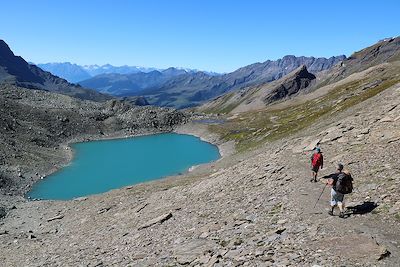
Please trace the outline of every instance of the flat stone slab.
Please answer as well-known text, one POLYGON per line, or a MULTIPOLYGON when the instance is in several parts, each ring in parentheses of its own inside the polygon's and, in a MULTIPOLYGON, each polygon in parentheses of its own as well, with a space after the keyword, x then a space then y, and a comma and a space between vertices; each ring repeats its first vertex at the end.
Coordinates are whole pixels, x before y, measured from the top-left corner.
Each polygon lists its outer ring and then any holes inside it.
POLYGON ((210 241, 206 239, 194 239, 180 245, 174 248, 174 255, 178 263, 183 265, 188 264, 199 258, 212 249, 214 246, 213 242, 210 241))
POLYGON ((59 220, 65 217, 63 216, 65 215, 57 215, 59 216, 52 217, 47 219, 47 222, 50 222, 55 220, 59 220))

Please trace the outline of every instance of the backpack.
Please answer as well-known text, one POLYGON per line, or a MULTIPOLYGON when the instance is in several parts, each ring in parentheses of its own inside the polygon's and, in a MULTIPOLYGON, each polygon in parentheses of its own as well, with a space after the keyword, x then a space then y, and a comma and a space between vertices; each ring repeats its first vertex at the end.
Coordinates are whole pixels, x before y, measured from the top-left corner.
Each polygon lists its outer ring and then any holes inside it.
POLYGON ((342 194, 347 194, 352 193, 353 189, 353 179, 351 175, 348 171, 344 171, 344 172, 339 173, 337 181, 335 187, 335 191, 336 191, 342 194))
POLYGON ((313 167, 317 167, 321 166, 322 160, 322 154, 320 153, 315 153, 314 155, 313 153, 312 160, 312 165, 313 167))

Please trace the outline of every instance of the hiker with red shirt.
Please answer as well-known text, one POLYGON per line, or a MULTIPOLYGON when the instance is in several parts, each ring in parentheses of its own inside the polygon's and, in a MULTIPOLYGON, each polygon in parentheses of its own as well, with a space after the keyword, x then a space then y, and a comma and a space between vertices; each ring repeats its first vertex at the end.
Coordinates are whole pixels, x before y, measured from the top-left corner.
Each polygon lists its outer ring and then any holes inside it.
POLYGON ((317 182, 317 176, 319 169, 323 169, 323 156, 319 147, 318 146, 315 150, 315 152, 311 157, 311 166, 313 178, 309 181, 313 182, 317 182))

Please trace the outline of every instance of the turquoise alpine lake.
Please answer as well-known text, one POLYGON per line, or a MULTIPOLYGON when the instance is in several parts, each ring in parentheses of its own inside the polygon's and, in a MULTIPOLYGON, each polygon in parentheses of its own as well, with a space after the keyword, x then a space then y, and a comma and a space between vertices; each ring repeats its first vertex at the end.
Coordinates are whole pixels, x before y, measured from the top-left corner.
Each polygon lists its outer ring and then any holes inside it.
POLYGON ((58 171, 35 184, 27 196, 33 199, 67 200, 83 196, 105 192, 113 189, 157 179, 167 176, 180 174, 186 171, 192 166, 210 162, 218 159, 220 155, 217 147, 194 136, 171 133, 167 133, 121 139, 95 141, 72 144, 74 155, 71 163, 58 171))

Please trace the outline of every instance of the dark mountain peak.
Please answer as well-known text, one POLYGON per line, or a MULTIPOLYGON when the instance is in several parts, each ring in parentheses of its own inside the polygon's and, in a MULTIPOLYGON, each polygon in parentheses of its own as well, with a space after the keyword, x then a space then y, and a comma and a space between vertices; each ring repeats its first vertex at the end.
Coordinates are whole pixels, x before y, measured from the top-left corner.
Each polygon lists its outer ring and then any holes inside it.
POLYGON ((301 78, 308 78, 315 79, 315 75, 309 72, 306 65, 303 64, 295 70, 293 71, 293 75, 294 75, 301 78))
POLYGON ((316 76, 308 71, 306 65, 302 65, 286 76, 281 79, 279 85, 274 88, 263 100, 266 105, 273 102, 278 101, 296 94, 303 90, 312 84, 312 83, 316 78, 316 76))
POLYGON ((3 40, 0 39, 0 57, 9 58, 14 56, 14 55, 7 43, 3 40))
POLYGON ((14 54, 8 45, 2 40, 0 40, 0 68, 4 69, 4 73, 8 74, 0 76, 0 80, 6 80, 10 81, 13 80, 16 82, 27 82, 42 83, 44 82, 43 78, 37 76, 31 71, 30 66, 22 57, 16 56, 14 54))

